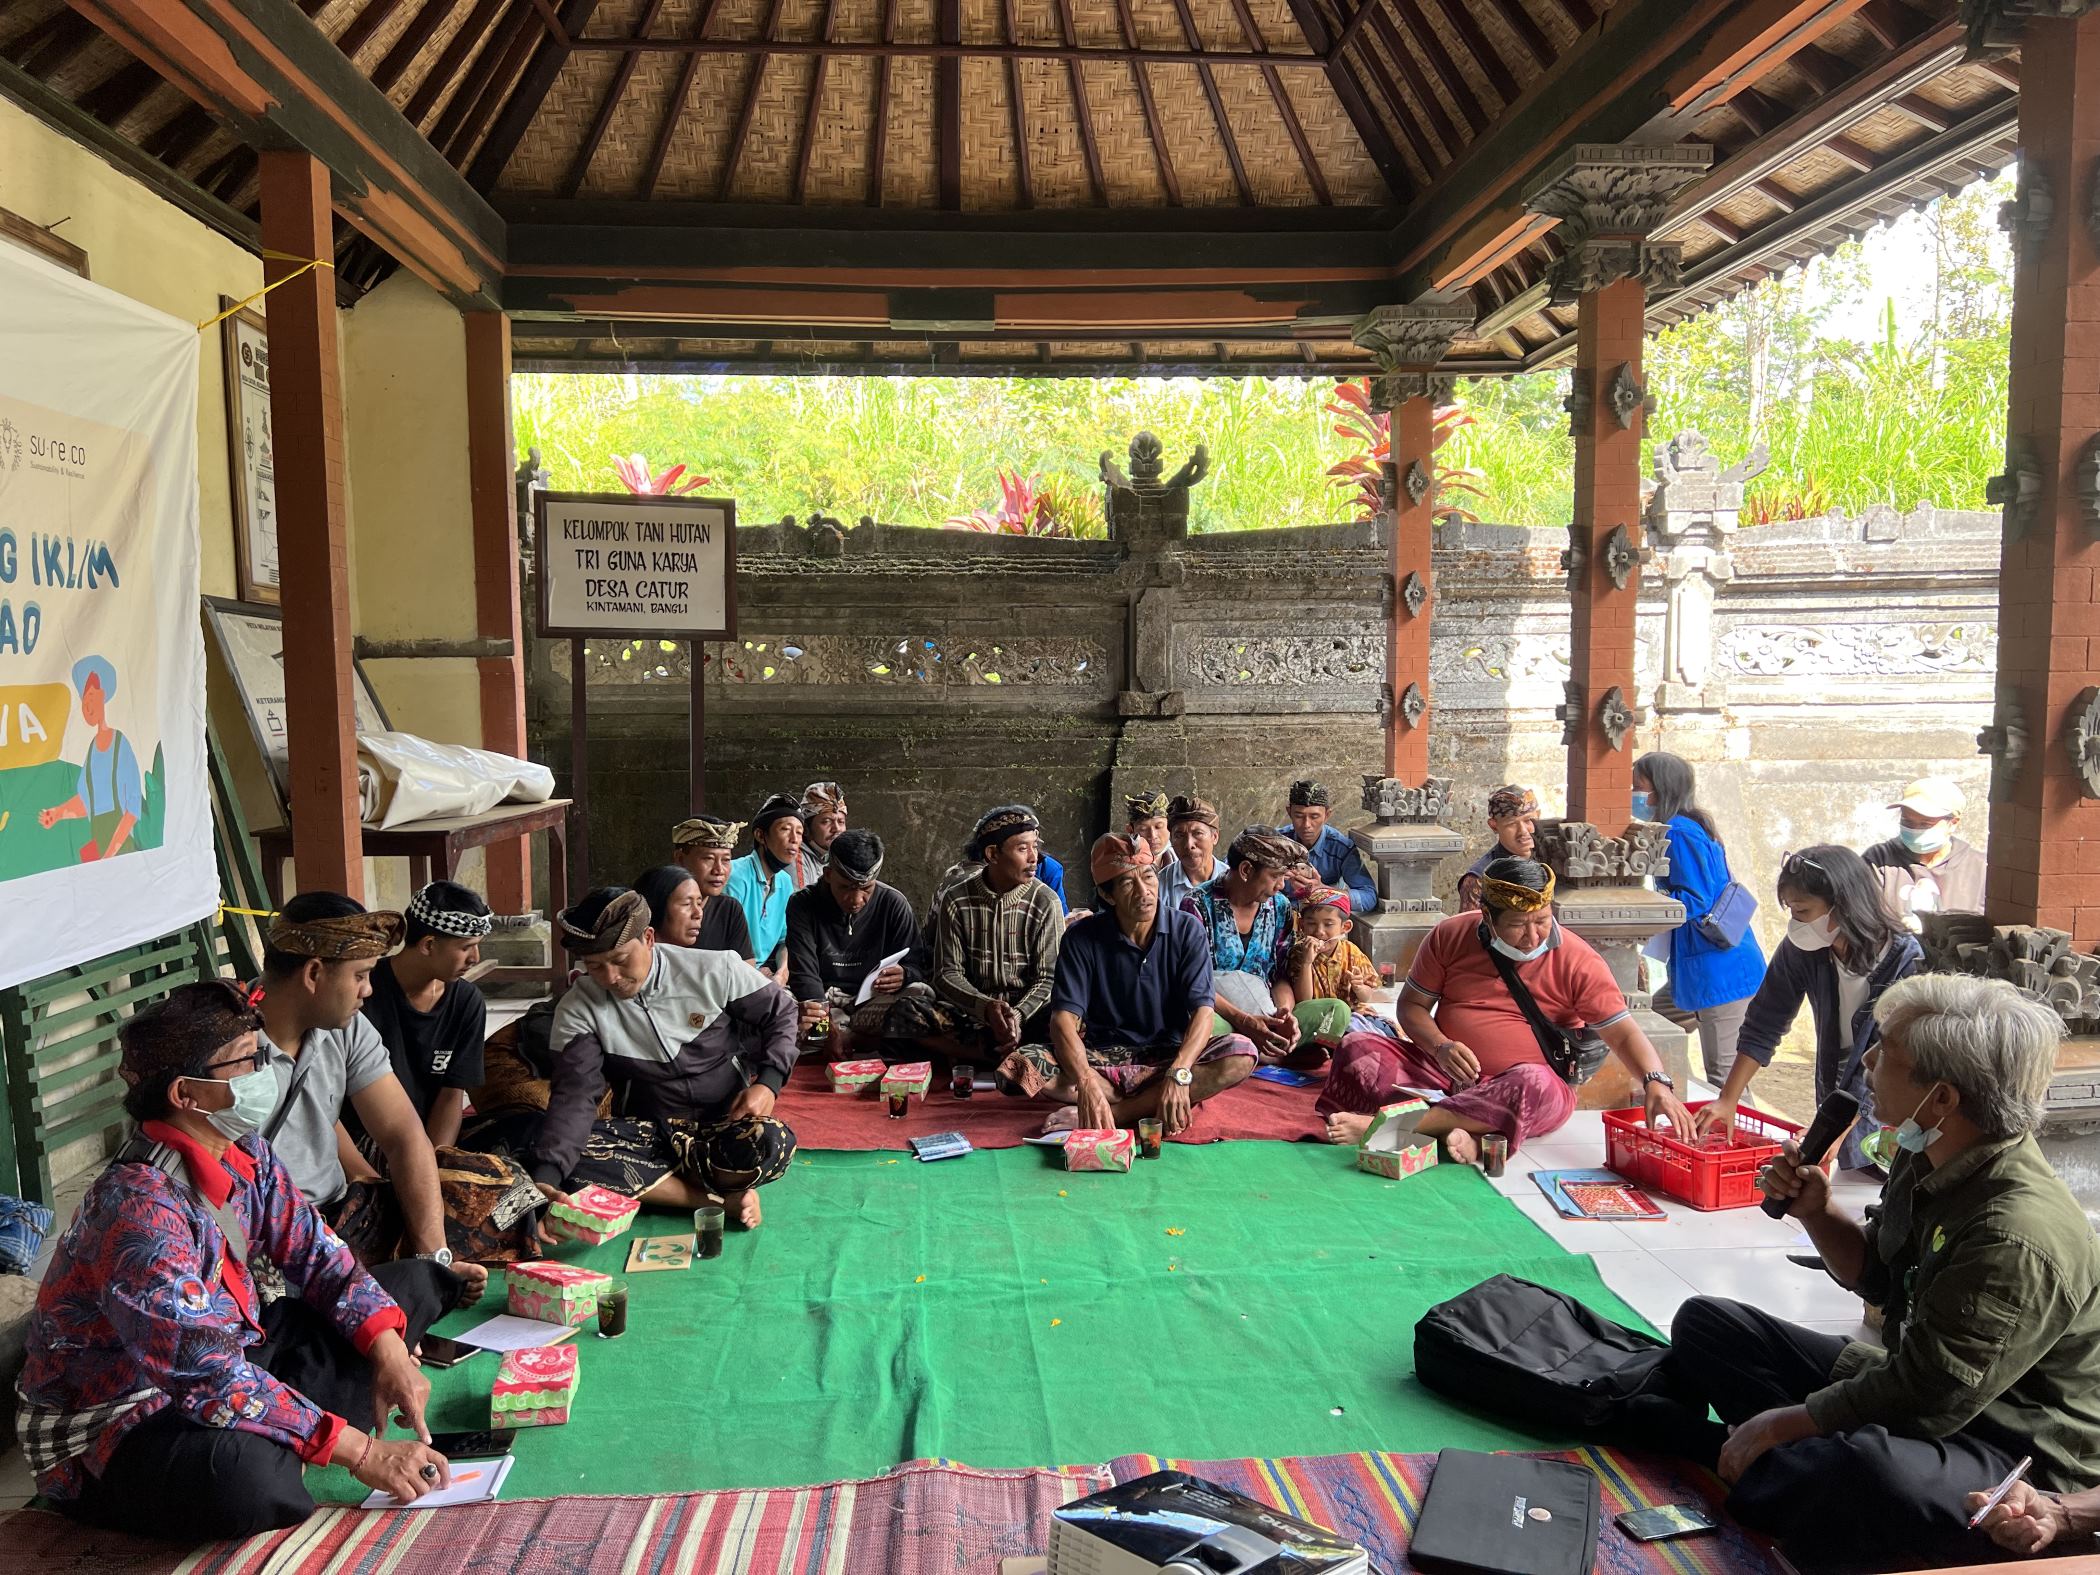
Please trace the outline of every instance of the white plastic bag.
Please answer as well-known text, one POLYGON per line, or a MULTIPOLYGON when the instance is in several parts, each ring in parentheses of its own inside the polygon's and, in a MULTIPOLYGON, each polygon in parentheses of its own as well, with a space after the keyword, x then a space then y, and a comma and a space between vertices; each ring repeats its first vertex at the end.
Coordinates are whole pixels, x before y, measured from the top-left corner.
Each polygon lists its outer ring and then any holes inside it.
POLYGON ((365 821, 385 829, 425 819, 483 814, 504 802, 542 802, 553 796, 554 778, 550 769, 536 763, 462 745, 441 743, 397 731, 361 733, 358 738, 365 821))

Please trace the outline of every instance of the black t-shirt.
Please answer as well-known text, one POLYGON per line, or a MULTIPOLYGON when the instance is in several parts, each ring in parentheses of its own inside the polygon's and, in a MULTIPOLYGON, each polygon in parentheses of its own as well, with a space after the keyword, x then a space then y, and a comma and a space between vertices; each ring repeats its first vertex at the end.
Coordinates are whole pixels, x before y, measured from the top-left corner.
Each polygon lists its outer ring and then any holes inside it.
MULTIPOLYGON (((476 984, 463 979, 450 984, 432 1012, 419 1012, 410 1005, 388 960, 381 960, 371 975, 372 994, 361 1010, 388 1048, 394 1071, 421 1119, 426 1119, 439 1091, 446 1088, 472 1089, 484 1080, 483 1048, 486 1036, 486 1003, 476 984)), ((346 1103, 341 1116, 354 1140, 365 1135, 353 1107, 346 1103)))
POLYGON ((752 960, 753 948, 746 916, 740 903, 725 892, 706 901, 694 946, 695 949, 731 951, 748 961, 752 960))

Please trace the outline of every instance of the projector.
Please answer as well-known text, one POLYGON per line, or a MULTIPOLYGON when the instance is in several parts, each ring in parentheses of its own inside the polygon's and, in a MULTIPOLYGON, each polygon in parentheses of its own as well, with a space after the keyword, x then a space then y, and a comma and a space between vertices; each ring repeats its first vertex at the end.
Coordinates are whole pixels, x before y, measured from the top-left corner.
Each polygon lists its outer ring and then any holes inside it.
POLYGON ((1159 1471, 1078 1500, 1054 1511, 1048 1554, 1048 1575, 1369 1575, 1366 1551, 1336 1534, 1189 1473, 1159 1471))

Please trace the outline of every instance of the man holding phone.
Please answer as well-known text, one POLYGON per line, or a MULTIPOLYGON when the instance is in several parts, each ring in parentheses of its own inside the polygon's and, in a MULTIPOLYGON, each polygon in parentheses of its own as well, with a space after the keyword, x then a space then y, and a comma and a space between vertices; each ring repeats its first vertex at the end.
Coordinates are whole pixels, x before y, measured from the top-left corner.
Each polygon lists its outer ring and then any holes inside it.
POLYGON ((139 1133, 95 1182, 58 1246, 32 1315, 18 1397, 18 1429, 39 1490, 66 1514, 93 1525, 187 1541, 238 1537, 300 1523, 315 1507, 302 1482, 302 1465, 341 1463, 361 1482, 405 1502, 449 1482, 447 1458, 430 1448, 424 1413, 429 1390, 410 1349, 457 1294, 457 1280, 413 1259, 367 1272, 299 1190, 256 1128, 276 1103, 276 1085, 259 1045, 261 1018, 232 980, 185 984, 123 1026, 120 1071, 139 1133), (289 1294, 265 1304, 250 1254, 280 1270, 289 1294), (386 1442, 369 1433, 397 1415, 417 1438, 386 1442))

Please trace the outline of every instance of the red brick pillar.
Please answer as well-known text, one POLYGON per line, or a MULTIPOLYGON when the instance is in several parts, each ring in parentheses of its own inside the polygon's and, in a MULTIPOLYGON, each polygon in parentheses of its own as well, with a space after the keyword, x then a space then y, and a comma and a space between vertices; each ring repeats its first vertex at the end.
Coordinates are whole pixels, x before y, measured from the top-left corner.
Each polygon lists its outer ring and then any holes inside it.
MULTIPOLYGON (((508 399, 511 357, 509 319, 500 312, 473 311, 465 314, 468 444, 475 578, 476 633, 479 637, 509 641, 512 655, 478 660, 482 743, 486 749, 523 758, 526 754, 524 674, 511 422, 508 399)), ((487 848, 487 899, 498 914, 523 914, 531 907, 530 841, 523 838, 487 848)))
POLYGON ((1570 534, 1571 666, 1564 717, 1568 750, 1567 819, 1595 824, 1606 836, 1619 836, 1630 822, 1632 730, 1640 711, 1635 664, 1635 621, 1641 544, 1640 465, 1645 412, 1644 315, 1648 287, 1672 287, 1678 278, 1678 247, 1648 240, 1675 196, 1707 169, 1712 150, 1698 145, 1578 144, 1552 163, 1526 193, 1530 210, 1557 219, 1562 253, 1546 276, 1553 304, 1578 307, 1577 360, 1569 402, 1575 445, 1574 502, 1570 534))
MULTIPOLYGON (((333 270, 316 266, 274 289, 268 297, 272 431, 275 446, 292 836, 298 886, 303 890, 335 890, 361 900, 364 891, 347 564, 343 412, 333 270)), ((260 154, 261 235, 266 282, 274 285, 303 266, 296 260, 333 257, 329 171, 302 151, 266 150, 260 154)))
POLYGON ((2100 941, 2100 605, 2095 602, 2095 571, 2100 568, 2100 171, 2100 11, 2075 20, 2033 19, 2021 30, 2020 197, 2009 214, 2016 260, 2011 342, 2008 469, 1990 488, 2005 513, 2000 585, 1997 725, 1985 739, 1996 747, 1988 852, 1987 914, 1995 923, 2039 925, 2070 931, 2082 951, 2100 941))
POLYGON ((1435 370, 1457 335, 1470 330, 1474 320, 1467 306, 1444 297, 1415 305, 1380 307, 1357 324, 1353 339, 1376 354, 1382 371, 1369 380, 1373 407, 1388 416, 1388 448, 1384 481, 1391 512, 1390 600, 1384 774, 1411 787, 1422 787, 1430 776, 1431 640, 1433 598, 1432 545, 1436 503, 1434 441, 1435 408, 1451 399, 1452 381, 1435 370))

